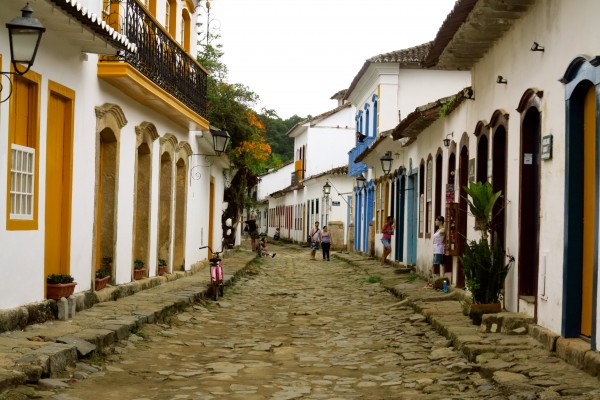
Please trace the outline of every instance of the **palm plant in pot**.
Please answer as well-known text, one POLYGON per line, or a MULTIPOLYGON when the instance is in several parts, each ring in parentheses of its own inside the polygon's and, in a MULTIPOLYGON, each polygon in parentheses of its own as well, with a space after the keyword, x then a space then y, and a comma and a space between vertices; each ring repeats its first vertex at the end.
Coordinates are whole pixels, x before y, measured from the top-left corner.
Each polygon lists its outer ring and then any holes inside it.
POLYGON ((514 261, 514 257, 504 251, 493 226, 493 220, 496 203, 501 199, 501 191, 494 192, 492 185, 488 182, 470 182, 468 187, 464 187, 468 196, 467 201, 470 213, 476 218, 476 227, 480 232, 480 239, 468 241, 461 258, 465 280, 465 285, 472 295, 472 302, 469 314, 475 324, 481 324, 481 315, 488 313, 500 312, 502 308, 500 301, 502 300, 505 279, 514 261))
POLYGON ((141 279, 145 276, 145 272, 146 270, 144 267, 144 263, 141 259, 136 259, 134 262, 134 279, 137 280, 141 279))
POLYGON ((68 274, 51 274, 47 276, 46 285, 46 298, 51 299, 57 301, 64 297, 68 297, 73 294, 75 287, 77 284, 72 276, 68 274))

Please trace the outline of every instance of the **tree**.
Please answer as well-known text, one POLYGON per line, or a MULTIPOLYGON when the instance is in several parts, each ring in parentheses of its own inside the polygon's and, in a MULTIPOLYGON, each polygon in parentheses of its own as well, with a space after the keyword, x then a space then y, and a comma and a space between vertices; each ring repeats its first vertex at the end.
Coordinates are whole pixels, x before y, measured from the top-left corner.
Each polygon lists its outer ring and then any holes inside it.
POLYGON ((243 84, 232 84, 227 82, 227 67, 222 63, 221 58, 224 54, 221 45, 212 46, 213 40, 219 38, 218 33, 208 38, 205 44, 197 43, 202 46, 203 50, 197 60, 208 70, 207 93, 208 106, 206 118, 215 126, 224 126, 231 136, 231 144, 227 152, 235 174, 229 187, 225 189, 224 198, 228 205, 222 216, 223 236, 230 245, 235 239, 235 229, 242 209, 252 206, 253 201, 249 195, 249 189, 257 183, 256 175, 265 170, 272 149, 265 138, 265 127, 252 107, 258 103, 259 96, 243 84), (233 223, 233 229, 229 230, 225 223, 229 218, 233 223))

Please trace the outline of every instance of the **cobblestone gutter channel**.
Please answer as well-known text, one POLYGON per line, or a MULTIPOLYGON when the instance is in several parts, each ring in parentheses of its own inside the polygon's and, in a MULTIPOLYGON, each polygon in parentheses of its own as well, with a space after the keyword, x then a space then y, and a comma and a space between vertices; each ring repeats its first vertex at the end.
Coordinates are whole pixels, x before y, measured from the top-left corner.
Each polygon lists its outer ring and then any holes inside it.
POLYGON ((449 339, 454 347, 465 355, 468 360, 475 363, 483 377, 490 379, 506 394, 521 392, 519 399, 544 399, 573 396, 577 398, 600 399, 600 353, 591 350, 589 344, 579 339, 564 339, 533 323, 533 319, 521 314, 506 312, 484 315, 481 326, 474 326, 469 317, 463 314, 464 303, 469 301, 467 293, 459 289, 452 289, 448 294, 424 287, 426 282, 420 279, 413 280, 392 265, 381 266, 377 260, 347 253, 335 253, 333 256, 380 279, 383 286, 416 312, 424 316, 437 332, 449 339))

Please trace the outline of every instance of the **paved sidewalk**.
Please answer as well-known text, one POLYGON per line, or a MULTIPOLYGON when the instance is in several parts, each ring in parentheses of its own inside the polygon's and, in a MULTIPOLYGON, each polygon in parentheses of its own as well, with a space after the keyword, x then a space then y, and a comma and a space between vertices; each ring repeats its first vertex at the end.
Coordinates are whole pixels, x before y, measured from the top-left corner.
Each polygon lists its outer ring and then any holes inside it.
MULTIPOLYGON (((68 321, 52 321, 28 326, 24 331, 13 331, 0 334, 0 390, 30 382, 37 382, 42 376, 55 376, 76 363, 78 359, 89 355, 94 351, 98 352, 118 341, 126 338, 144 324, 160 321, 184 309, 189 305, 206 296, 210 281, 208 263, 204 262, 192 272, 172 274, 158 285, 112 301, 109 288, 99 292, 106 291, 105 301, 96 304, 91 308, 78 312, 68 321)), ((255 254, 247 249, 238 249, 223 258, 225 283, 230 284, 238 275, 243 273, 255 254)), ((137 281, 135 285, 143 285, 149 278, 137 281)), ((115 286, 122 293, 122 287, 126 285, 115 286)))
POLYGON ((507 393, 521 393, 518 399, 577 398, 600 399, 600 384, 597 378, 600 374, 600 352, 590 351, 590 345, 582 340, 562 338, 534 324, 532 319, 521 314, 505 312, 498 314, 484 315, 481 326, 475 326, 469 317, 463 314, 464 303, 468 296, 463 290, 451 288, 449 293, 425 287, 426 282, 390 264, 381 267, 379 260, 355 254, 334 252, 332 256, 363 270, 370 275, 381 278, 381 284, 401 299, 401 303, 411 306, 418 313, 422 314, 436 330, 450 340, 453 346, 478 365, 483 376, 492 380, 507 393))

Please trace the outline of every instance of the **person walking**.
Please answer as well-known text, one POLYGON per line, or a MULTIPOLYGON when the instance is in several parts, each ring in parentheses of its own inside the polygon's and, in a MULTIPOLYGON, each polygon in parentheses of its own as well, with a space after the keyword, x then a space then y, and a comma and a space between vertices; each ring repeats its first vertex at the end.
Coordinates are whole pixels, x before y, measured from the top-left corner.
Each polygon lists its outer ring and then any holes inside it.
POLYGON ((256 220, 256 216, 252 215, 249 220, 245 221, 245 223, 248 227, 248 229, 251 239, 251 247, 252 251, 256 251, 257 249, 257 245, 256 241, 258 237, 258 234, 256 220))
POLYGON ((381 265, 385 265, 387 257, 391 252, 391 239, 393 232, 393 218, 390 216, 388 216, 385 223, 382 228, 382 238, 381 240, 384 248, 383 253, 381 259, 381 265))
POLYGON ((321 235, 321 243, 323 258, 323 260, 329 261, 330 259, 330 250, 332 242, 331 238, 331 234, 328 230, 328 226, 323 226, 323 229, 321 235))
POLYGON ((442 277, 444 273, 441 268, 441 265, 443 265, 443 259, 445 251, 445 228, 444 221, 445 221, 443 216, 438 216, 435 220, 436 230, 432 237, 433 247, 433 262, 432 274, 435 275, 439 273, 442 277))
POLYGON ((321 241, 321 232, 319 228, 319 223, 317 220, 314 224, 314 226, 311 230, 310 235, 311 245, 311 256, 310 260, 316 260, 315 255, 316 255, 316 251, 319 249, 321 241))

